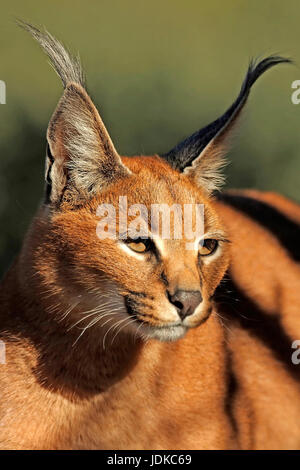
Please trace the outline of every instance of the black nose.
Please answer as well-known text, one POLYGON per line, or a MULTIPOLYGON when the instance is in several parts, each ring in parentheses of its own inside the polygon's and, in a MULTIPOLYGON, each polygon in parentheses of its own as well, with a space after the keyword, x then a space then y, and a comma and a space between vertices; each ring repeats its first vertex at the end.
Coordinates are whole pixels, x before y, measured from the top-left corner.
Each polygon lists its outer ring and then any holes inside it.
POLYGON ((193 291, 177 290, 172 296, 169 292, 168 295, 169 301, 177 308, 179 315, 182 320, 193 313, 202 300, 202 296, 200 291, 193 291))

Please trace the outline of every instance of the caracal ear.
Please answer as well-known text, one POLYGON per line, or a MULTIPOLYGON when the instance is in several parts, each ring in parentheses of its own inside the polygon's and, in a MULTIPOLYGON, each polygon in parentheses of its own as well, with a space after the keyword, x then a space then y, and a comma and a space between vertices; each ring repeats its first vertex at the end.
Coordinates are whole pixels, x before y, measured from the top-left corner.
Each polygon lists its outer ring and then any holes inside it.
POLYGON ((129 174, 129 170, 123 164, 93 103, 82 86, 75 83, 70 83, 66 87, 63 95, 50 121, 47 132, 48 148, 46 178, 51 190, 50 195, 51 202, 57 203, 63 199, 74 203, 78 200, 85 199, 104 189, 112 182, 129 174))
POLYGON ((290 63, 290 59, 284 58, 277 56, 270 56, 258 62, 251 61, 239 94, 237 98, 224 114, 213 122, 196 132, 191 136, 183 141, 162 157, 167 160, 172 167, 182 172, 195 181, 195 183, 209 194, 215 190, 219 190, 225 180, 222 172, 225 162, 225 156, 228 149, 228 145, 239 116, 247 100, 252 86, 259 77, 268 69, 277 64, 285 62, 290 63))
POLYGON ((31 33, 41 46, 49 57, 54 68, 62 80, 64 87, 64 93, 49 123, 47 134, 48 145, 47 150, 46 172, 47 192, 47 202, 57 205, 65 201, 76 205, 99 192, 118 179, 128 176, 131 172, 123 164, 95 107, 84 87, 84 78, 78 58, 73 58, 59 42, 50 34, 24 22, 18 22, 22 27, 31 33))

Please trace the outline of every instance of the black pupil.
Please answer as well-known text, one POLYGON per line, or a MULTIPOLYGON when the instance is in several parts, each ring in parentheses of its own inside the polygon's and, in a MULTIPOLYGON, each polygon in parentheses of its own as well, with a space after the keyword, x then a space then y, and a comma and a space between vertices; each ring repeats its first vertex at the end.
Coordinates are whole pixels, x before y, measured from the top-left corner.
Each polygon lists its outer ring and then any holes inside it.
POLYGON ((214 252, 217 246, 217 241, 213 239, 204 239, 201 243, 202 247, 206 248, 209 252, 209 254, 210 254, 214 252))

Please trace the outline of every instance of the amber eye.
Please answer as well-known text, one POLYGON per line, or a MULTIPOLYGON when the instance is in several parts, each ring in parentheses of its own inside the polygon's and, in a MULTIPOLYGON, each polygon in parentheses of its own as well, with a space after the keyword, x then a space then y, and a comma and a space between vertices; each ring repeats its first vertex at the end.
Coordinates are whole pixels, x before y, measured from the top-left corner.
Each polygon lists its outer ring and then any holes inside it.
POLYGON ((201 240, 199 244, 199 252, 200 256, 206 256, 210 255, 214 253, 218 246, 218 241, 214 239, 203 239, 205 240, 201 240))
POLYGON ((139 238, 140 239, 128 240, 126 242, 127 246, 134 251, 138 253, 144 253, 150 250, 152 246, 152 244, 151 240, 147 239, 143 239, 139 238))

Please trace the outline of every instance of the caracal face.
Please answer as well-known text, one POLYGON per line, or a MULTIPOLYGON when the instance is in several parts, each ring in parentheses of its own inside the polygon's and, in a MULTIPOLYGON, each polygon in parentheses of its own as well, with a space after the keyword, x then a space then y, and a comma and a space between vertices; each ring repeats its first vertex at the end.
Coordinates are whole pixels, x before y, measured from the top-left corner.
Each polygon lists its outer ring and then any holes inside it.
MULTIPOLYGON (((56 280, 68 295, 69 305, 79 300, 84 309, 99 309, 99 317, 95 327, 127 330, 136 335, 151 337, 163 340, 175 340, 184 335, 189 328, 196 327, 208 317, 212 308, 212 296, 226 270, 229 259, 229 245, 222 227, 211 203, 196 186, 185 177, 172 169, 158 157, 139 157, 122 159, 132 173, 125 179, 110 186, 108 190, 100 193, 86 204, 75 210, 65 205, 64 209, 51 215, 45 245, 56 272, 56 280), (101 229, 111 229, 107 239, 101 229), (174 207, 179 211, 175 213, 163 210, 174 207), (157 208, 161 209, 158 220, 155 216, 157 208), (58 236, 60 241, 60 249, 56 250, 58 236), (120 224, 125 222, 126 231, 120 224), (109 216, 105 209, 111 210, 109 216)), ((97 317, 91 313, 90 320, 94 321, 97 317)), ((78 319, 74 312, 74 323, 78 319)), ((44 272, 39 265, 38 271, 44 272)))

